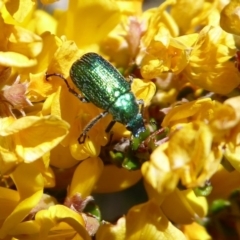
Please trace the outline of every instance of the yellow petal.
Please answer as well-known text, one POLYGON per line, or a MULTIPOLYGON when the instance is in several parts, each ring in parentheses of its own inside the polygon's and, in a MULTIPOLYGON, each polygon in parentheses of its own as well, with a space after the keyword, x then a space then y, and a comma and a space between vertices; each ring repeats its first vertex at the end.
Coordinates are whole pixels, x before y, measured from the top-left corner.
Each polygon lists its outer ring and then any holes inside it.
POLYGON ((68 39, 74 39, 78 46, 82 48, 92 44, 97 43, 105 38, 108 33, 119 23, 120 19, 120 11, 115 1, 107 0, 102 0, 98 1, 92 0, 82 0, 77 2, 69 1, 69 10, 63 14, 59 22, 57 32, 58 36, 66 35, 68 39), (81 28, 77 30, 75 26, 80 24, 81 28))
POLYGON ((14 23, 7 17, 7 12, 9 14, 11 15, 14 20, 20 23, 22 23, 25 19, 32 11, 35 7, 36 6, 36 2, 31 0, 9 0, 11 1, 6 1, 5 6, 6 6, 6 10, 4 18, 7 19, 8 19, 8 23, 14 23))
POLYGON ((191 117, 191 119, 200 119, 205 120, 203 119, 208 119, 212 116, 215 103, 214 101, 213 101, 209 98, 203 98, 198 100, 189 102, 188 103, 184 103, 173 108, 168 112, 163 121, 162 124, 163 127, 170 127, 178 123, 182 123, 187 122, 189 117, 191 117))
POLYGON ((122 190, 132 186, 138 182, 141 178, 142 176, 140 171, 129 171, 123 168, 119 168, 113 165, 106 165, 103 170, 103 172, 100 178, 95 187, 94 191, 96 192, 103 193, 114 192, 122 190))
MULTIPOLYGON (((45 11, 38 9, 34 11, 33 15, 27 25, 27 27, 29 30, 34 32, 39 35, 45 34, 48 30, 49 33, 55 34, 56 32, 57 24, 57 20, 51 15, 45 11)), ((49 50, 50 52, 50 49, 49 50)))
POLYGON ((31 67, 35 65, 36 65, 37 62, 36 59, 31 59, 26 56, 23 55, 19 53, 13 52, 0 52, 0 64, 4 66, 15 67, 20 67, 22 68, 31 67))
POLYGON ((92 190, 98 180, 98 179, 102 173, 103 167, 103 163, 101 159, 97 157, 93 158, 89 158, 81 162, 76 169, 69 189, 68 196, 70 197, 76 194, 76 193, 80 193, 83 199, 84 198, 88 196, 91 195, 92 190))
POLYGON ((197 28, 205 24, 214 25, 220 24, 218 23, 219 15, 219 11, 216 2, 210 2, 202 0, 199 0, 193 7, 192 0, 178 0, 172 7, 170 12, 173 19, 177 22, 179 27, 179 31, 182 33, 190 33, 195 32, 197 28))
POLYGON ((30 116, 28 117, 24 117, 17 120, 12 124, 8 127, 3 130, 1 134, 9 135, 14 134, 15 141, 16 145, 16 151, 19 156, 27 162, 34 161, 42 156, 53 148, 65 137, 68 132, 69 125, 65 122, 53 116, 42 117, 30 116))
POLYGON ((239 30, 240 22, 240 2, 237 0, 231 0, 223 9, 221 12, 220 25, 225 31, 233 34, 240 35, 240 28, 239 30))
MULTIPOLYGON (((74 159, 79 160, 83 160, 89 157, 90 155, 90 153, 84 148, 80 146, 78 142, 75 142, 77 143, 71 145, 70 147, 71 155, 72 155, 74 159)), ((88 149, 92 152, 91 150, 96 148, 94 146, 91 141, 89 145, 88 143, 88 147, 90 144, 90 147, 88 149)), ((97 156, 99 156, 94 154, 93 156, 92 154, 92 157, 97 156)))
POLYGON ((96 236, 96 240, 107 240, 105 239, 112 240, 125 240, 126 228, 126 219, 125 217, 121 217, 114 225, 107 223, 107 222, 101 225, 98 230, 96 236))
POLYGON ((116 1, 122 13, 128 15, 132 16, 139 15, 142 13, 142 4, 143 0, 118 0, 116 1))
POLYGON ((16 166, 20 161, 20 160, 15 151, 13 151, 13 144, 12 142, 13 140, 11 136, 9 137, 0 137, 0 171, 2 175, 11 173, 15 168, 16 166))
POLYGON ((240 99, 240 96, 238 96, 230 98, 225 101, 224 100, 224 104, 229 105, 235 110, 236 117, 236 121, 237 119, 239 122, 240 118, 240 107, 239 103, 240 99))
POLYGON ((230 172, 228 171, 220 165, 219 168, 219 169, 212 177, 210 181, 211 181, 211 185, 213 186, 211 194, 208 197, 208 201, 212 202, 213 201, 217 199, 225 199, 227 200, 231 193, 234 192, 235 189, 238 189, 240 180, 240 176, 239 171, 232 171, 230 172))
POLYGON ((0 230, 0 238, 4 238, 8 234, 9 234, 11 230, 27 216, 33 208, 37 205, 41 198, 43 193, 43 179, 41 174, 36 167, 35 162, 30 164, 22 164, 18 166, 18 167, 11 176, 19 192, 20 196, 20 201, 15 208, 11 213, 5 220, 0 230))
MULTIPOLYGON (((54 54, 54 56, 52 56, 51 63, 49 64, 47 72, 50 73, 60 73, 64 75, 62 76, 69 76, 69 71, 73 63, 74 62, 79 58, 80 58, 83 53, 84 52, 80 50, 74 41, 66 40, 62 39, 62 44, 58 48, 54 54)), ((50 47, 48 45, 48 47, 46 50, 50 47)), ((62 81, 63 80, 59 79, 60 80, 62 81)))
POLYGON ((41 0, 41 3, 45 5, 46 4, 50 4, 60 1, 58 0, 41 0))
POLYGON ((151 155, 150 160, 150 161, 145 162, 142 166, 141 170, 145 180, 151 187, 148 190, 149 197, 154 197, 155 193, 161 196, 167 194, 175 189, 179 180, 179 176, 172 171, 171 164, 164 150, 168 148, 168 143, 160 145, 151 155), (151 189, 152 186, 154 190, 151 189))
POLYGON ((58 168, 63 169, 69 168, 79 163, 79 161, 72 157, 69 147, 63 147, 62 145, 58 145, 53 149, 51 151, 51 165, 58 168))
MULTIPOLYGON (((77 139, 75 125, 76 117, 78 114, 80 106, 81 108, 80 101, 80 100, 73 95, 74 94, 69 93, 68 89, 64 86, 65 87, 59 87, 56 92, 51 95, 45 102, 43 106, 43 110, 42 111, 43 115, 47 115, 51 114, 52 115, 57 116, 61 119, 63 119, 69 123, 70 127, 68 136, 62 142, 63 146, 68 146, 71 141, 72 143, 74 136, 76 140, 77 139), (68 107, 71 106, 71 108, 68 107)), ((66 84, 63 81, 62 84, 66 84)))
MULTIPOLYGON (((46 210, 42 210, 37 213, 35 217, 36 221, 40 226, 40 238, 38 239, 47 239, 48 236, 61 236, 61 231, 62 231, 64 235, 65 229, 68 226, 72 227, 69 230, 73 229, 74 230, 81 236, 83 240, 89 240, 91 239, 86 230, 85 229, 85 223, 81 215, 66 207, 62 205, 55 205, 57 206, 52 206, 48 209, 46 210)), ((71 234, 74 234, 73 230, 71 234)))
POLYGON ((224 152, 224 155, 226 158, 237 171, 240 171, 240 157, 239 159, 240 149, 239 144, 240 140, 240 136, 239 131, 240 131, 240 127, 238 127, 237 131, 238 133, 236 137, 237 137, 237 146, 232 146, 232 143, 226 145, 226 152, 224 152))
POLYGON ((168 220, 160 209, 158 204, 153 201, 148 202, 140 205, 135 206, 131 209, 129 211, 126 217, 126 239, 130 240, 141 239, 150 239, 173 240, 186 240, 184 234, 178 229, 168 220))
POLYGON ((78 160, 82 160, 87 158, 90 157, 95 157, 99 155, 100 153, 101 147, 100 145, 96 143, 96 141, 86 138, 85 142, 83 144, 79 144, 79 143, 77 140, 77 139, 79 136, 76 137, 75 138, 75 143, 70 145, 70 150, 73 157, 78 160))
POLYGON ((187 238, 187 239, 191 239, 206 240, 211 240, 212 238, 208 233, 206 229, 202 226, 199 224, 195 222, 191 223, 193 224, 187 225, 182 226, 182 230, 187 238))
POLYGON ((1 214, 0 217, 0 221, 4 220, 12 212, 16 206, 20 198, 19 194, 17 191, 1 187, 0 188, 0 210, 1 214))
POLYGON ((180 1, 176 1, 176 4, 173 5, 171 9, 171 15, 175 20, 178 24, 180 29, 182 32, 186 32, 191 26, 193 20, 198 17, 203 10, 204 0, 200 0, 193 6, 192 7, 192 2, 188 0, 182 0, 180 1))
POLYGON ((8 41, 8 51, 11 52, 16 52, 24 55, 30 58, 34 58, 35 57, 41 52, 42 48, 42 41, 41 37, 37 35, 32 32, 20 27, 15 26, 12 30, 9 36, 8 41))
POLYGON ((149 105, 151 100, 155 93, 156 89, 156 87, 154 83, 140 80, 141 79, 134 79, 134 80, 131 87, 132 87, 132 90, 137 97, 137 99, 142 99, 144 102, 144 106, 148 106, 149 105))
POLYGON ((14 229, 12 229, 11 234, 9 235, 14 236, 17 238, 21 237, 21 235, 23 235, 30 238, 35 239, 33 238, 37 239, 39 235, 40 229, 40 228, 39 224, 35 221, 24 221, 26 222, 22 222, 16 225, 14 229))
MULTIPOLYGON (((46 70, 51 62, 56 52, 62 44, 63 41, 58 37, 54 35, 49 32, 44 32, 41 37, 42 37, 42 42, 43 44, 41 53, 37 56, 37 59, 38 63, 36 66, 32 67, 30 72, 36 74, 40 73, 38 72, 42 72, 46 73, 47 72, 49 73, 58 72, 54 70, 51 72, 46 71, 46 70), (48 47, 51 46, 51 48, 48 47)), ((26 74, 29 74, 29 68, 27 72, 26 74)), ((44 76, 44 82, 46 80, 44 76)))
POLYGON ((30 74, 30 83, 29 81, 27 96, 30 101, 35 102, 39 102, 44 100, 52 91, 52 86, 46 81, 45 76, 45 72, 40 72, 36 74, 30 74))
POLYGON ((205 197, 197 197, 194 192, 190 189, 181 191, 177 189, 176 190, 167 196, 161 205, 161 207, 165 215, 172 221, 179 224, 189 224, 193 222, 195 218, 196 219, 205 217, 207 213, 207 201, 205 197))
POLYGON ((233 61, 229 60, 236 54, 236 49, 233 35, 225 32, 220 27, 206 26, 201 31, 198 39, 191 52, 189 63, 184 70, 184 74, 191 83, 200 87, 206 90, 216 92, 214 93, 227 94, 229 93, 240 84, 240 74, 238 70, 235 66, 233 61), (230 81, 226 81, 227 78, 230 81))

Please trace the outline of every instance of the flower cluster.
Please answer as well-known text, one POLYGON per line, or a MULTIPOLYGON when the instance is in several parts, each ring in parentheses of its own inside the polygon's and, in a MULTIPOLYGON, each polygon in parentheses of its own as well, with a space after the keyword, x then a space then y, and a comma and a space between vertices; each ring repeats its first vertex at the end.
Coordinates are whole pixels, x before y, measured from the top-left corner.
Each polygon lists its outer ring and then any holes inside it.
MULTIPOLYGON (((41 0, 42 7, 38 7, 37 0, 17 0, 13 1, 0 1, 0 156, 0 239, 93 239, 150 239, 202 239, 227 239, 229 231, 238 240, 239 195, 240 169, 240 55, 238 51, 240 30, 239 1, 203 0, 194 3, 190 0, 167 0, 156 7, 143 11, 143 1, 95 0, 84 0, 68 1, 68 10, 55 9, 52 15, 40 9, 55 2, 54 0, 41 0), (78 138, 89 122, 106 109, 100 109, 90 102, 83 102, 74 95, 83 96, 68 74, 72 64, 87 52, 94 52, 102 56, 118 69, 125 78, 132 76, 131 89, 136 98, 144 100, 144 108, 139 107, 145 120, 146 131, 134 138, 123 124, 117 122, 110 132, 105 131, 114 117, 109 114, 88 130, 85 142, 79 143, 78 138), (112 221, 105 221, 92 195, 121 191, 133 186, 140 181, 146 198, 112 221)), ((120 202, 114 202, 116 212, 120 202)))

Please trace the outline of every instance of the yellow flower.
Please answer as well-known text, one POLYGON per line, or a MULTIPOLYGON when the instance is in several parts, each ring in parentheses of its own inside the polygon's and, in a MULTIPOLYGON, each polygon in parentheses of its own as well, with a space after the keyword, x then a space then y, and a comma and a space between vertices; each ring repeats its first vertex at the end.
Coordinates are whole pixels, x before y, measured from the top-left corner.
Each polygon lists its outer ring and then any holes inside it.
MULTIPOLYGON (((17 167, 15 171, 10 175, 17 187, 17 191, 9 190, 11 189, 0 188, 0 192, 1 196, 0 200, 1 202, 1 220, 2 224, 0 230, 0 238, 4 238, 8 237, 13 236, 17 237, 18 233, 18 229, 22 224, 21 222, 27 217, 30 212, 38 203, 42 197, 44 184, 43 178, 41 172, 40 172, 36 162, 28 164, 23 163, 17 167)), ((33 228, 24 233, 28 234, 32 234, 35 229, 33 228)))
POLYGON ((206 216, 208 208, 207 203, 207 201, 205 197, 197 197, 193 191, 193 190, 189 189, 185 190, 180 190, 176 189, 176 190, 169 194, 164 200, 161 204, 161 208, 163 212, 172 222, 176 222, 180 224, 189 224, 193 222, 203 218, 206 216))
POLYGON ((35 238, 44 239, 50 238, 57 239, 61 236, 69 237, 75 235, 79 237, 79 239, 90 239, 89 233, 90 234, 94 225, 89 225, 90 217, 78 211, 81 205, 84 207, 84 202, 76 202, 76 196, 79 192, 82 199, 87 198, 91 192, 96 182, 100 175, 103 166, 102 161, 98 158, 91 158, 79 165, 75 171, 68 193, 68 199, 65 203, 65 206, 57 204, 54 200, 46 196, 42 196, 43 192, 43 178, 38 168, 39 164, 35 162, 30 164, 23 164, 11 175, 18 188, 18 192, 16 191, 0 188, 0 194, 2 197, 0 198, 2 210, 1 219, 4 223, 0 229, 0 236, 4 237, 8 235, 17 237, 25 235, 35 238), (7 201, 11 203, 6 207, 7 201))
MULTIPOLYGON (((22 229, 25 225, 28 226, 28 229, 38 229, 33 233, 40 239, 48 239, 49 236, 51 239, 70 238, 75 237, 82 240, 89 240, 91 239, 84 227, 85 223, 81 215, 64 206, 60 205, 55 205, 57 206, 53 206, 46 210, 42 210, 37 213, 35 218, 36 218, 34 222, 30 222, 29 226, 25 224, 22 224, 22 229)), ((21 235, 22 234, 26 235, 27 231, 21 231, 21 235)))
POLYGON ((5 5, 4 3, 2 7, 1 5, 1 12, 4 19, 6 23, 14 24, 18 25, 19 24, 24 24, 24 23, 30 15, 35 8, 36 6, 36 1, 34 0, 18 0, 16 1, 5 1, 5 5))
POLYGON ((183 73, 188 79, 191 83, 205 89, 206 90, 221 94, 227 94, 239 85, 240 82, 239 73, 233 62, 229 60, 235 55, 236 49, 234 42, 233 36, 225 32, 219 27, 206 26, 200 33, 199 38, 196 43, 192 50, 190 57, 188 66, 185 69, 183 73), (230 81, 226 81, 227 78, 230 81))
MULTIPOLYGON (((53 16, 46 12, 40 9, 36 9, 36 10, 32 12, 32 14, 29 18, 24 25, 24 27, 38 35, 46 34, 46 32, 51 32, 49 33, 55 34, 56 33, 57 25, 57 18, 56 20, 53 16)), ((47 54, 47 52, 44 53, 47 54)), ((48 50, 50 50, 49 48, 48 50)))
POLYGON ((215 101, 213 101, 209 98, 203 98, 198 100, 185 103, 183 103, 172 108, 168 112, 165 117, 162 123, 163 128, 164 127, 172 127, 176 125, 181 124, 187 123, 191 121, 198 120, 202 121, 206 120, 210 120, 213 114, 215 106, 215 101))
POLYGON ((154 38, 156 34, 163 32, 168 33, 169 36, 175 37, 179 36, 178 27, 176 23, 166 10, 172 4, 176 2, 173 0, 169 0, 167 1, 166 1, 157 8, 150 9, 144 12, 143 15, 143 19, 148 22, 148 27, 143 37, 143 43, 145 47, 148 47, 150 43, 154 38))
POLYGON ((42 4, 50 4, 58 1, 59 0, 41 0, 42 4))
POLYGON ((149 162, 145 162, 142 166, 142 172, 146 181, 160 194, 165 194, 175 189, 180 180, 181 184, 188 188, 192 187, 203 186, 204 184, 217 170, 222 157, 222 152, 216 147, 212 146, 213 142, 213 136, 210 130, 210 128, 203 123, 195 121, 184 125, 172 133, 169 138, 169 142, 160 145, 152 154, 149 162))
POLYGON ((35 161, 51 150, 53 148, 67 135, 69 126, 66 122, 61 120, 56 117, 52 116, 41 117, 33 116, 26 116, 28 117, 23 117, 17 120, 11 117, 5 118, 0 119, 1 125, 0 137, 1 159, 1 165, 0 170, 1 174, 5 174, 12 170, 18 163, 25 162, 27 163, 35 161))
POLYGON ((239 15, 239 10, 240 4, 238 0, 231 0, 223 9, 221 12, 220 25, 225 31, 233 34, 240 35, 239 24, 240 24, 239 15))
POLYGON ((220 165, 218 170, 213 176, 211 179, 211 184, 213 187, 211 194, 208 197, 208 201, 211 202, 215 200, 216 199, 225 199, 227 200, 230 195, 233 191, 239 187, 240 175, 238 171, 229 171, 224 168, 220 165))
POLYGON ((89 49, 91 46, 91 50, 95 49, 97 52, 99 42, 104 39, 111 30, 119 23, 120 19, 120 9, 115 1, 106 0, 96 1, 93 0, 89 1, 69 1, 68 11, 62 13, 59 19, 57 29, 57 36, 65 35, 68 39, 72 39, 75 41, 79 48, 85 49, 89 49), (78 28, 75 27, 78 26, 78 28))
POLYGON ((144 78, 151 79, 159 76, 163 72, 171 72, 178 73, 182 71, 188 63, 191 47, 197 38, 197 34, 190 35, 186 36, 177 37, 175 32, 171 30, 171 26, 173 30, 176 24, 167 14, 164 10, 171 1, 167 1, 167 2, 159 7, 156 12, 151 15, 149 19, 149 28, 143 36, 142 41, 143 48, 146 53, 143 57, 141 64, 141 73, 144 78))
POLYGON ((195 222, 191 223, 193 224, 185 225, 183 225, 181 229, 185 235, 187 239, 188 240, 192 240, 196 239, 201 240, 209 240, 213 239, 208 233, 204 227, 199 224, 195 222))
POLYGON ((238 165, 239 165, 238 151, 239 151, 238 145, 239 141, 239 118, 240 120, 239 111, 239 96, 234 98, 230 98, 224 102, 224 104, 219 103, 206 98, 194 101, 188 103, 184 103, 171 109, 167 114, 162 123, 163 127, 171 127, 171 132, 178 131, 183 126, 190 121, 201 121, 205 122, 208 126, 212 136, 212 140, 215 144, 219 145, 219 150, 214 150, 215 154, 219 151, 221 147, 225 147, 224 155, 233 165, 237 169, 239 169, 238 165))
POLYGON ((194 5, 191 0, 179 0, 174 4, 172 5, 170 13, 173 18, 178 24, 180 31, 182 34, 191 33, 196 31, 196 28, 200 28, 203 25, 208 25, 206 24, 213 25, 209 23, 211 22, 212 24, 211 18, 213 14, 216 19, 215 21, 216 23, 219 18, 219 11, 217 9, 217 5, 219 1, 217 0, 209 2, 204 0, 197 1, 194 5), (215 14, 215 10, 218 13, 218 14, 215 14))
POLYGON ((133 171, 129 171, 123 168, 119 168, 113 165, 107 165, 105 166, 104 166, 102 174, 94 189, 94 192, 101 193, 106 193, 120 191, 130 187, 137 183, 142 177, 140 170, 133 171))
POLYGON ((85 206, 88 202, 93 200, 92 198, 88 198, 91 192, 102 171, 103 165, 102 161, 98 158, 91 158, 84 161, 76 168, 73 176, 72 181, 69 187, 67 196, 64 205, 57 204, 46 209, 38 211, 34 220, 34 224, 39 226, 39 230, 38 234, 41 239, 45 239, 48 237, 55 239, 59 239, 60 236, 70 237, 73 236, 77 236, 81 239, 90 239, 90 235, 94 234, 97 229, 99 224, 96 219, 83 213, 82 212, 85 206), (95 226, 95 230, 93 229, 95 226))
MULTIPOLYGON (((220 168, 220 164, 239 171, 240 115, 240 100, 238 87, 240 80, 237 51, 237 41, 231 33, 238 33, 236 17, 239 3, 233 0, 220 12, 226 3, 218 0, 208 1, 200 0, 193 6, 190 0, 167 0, 157 7, 143 11, 143 0, 114 1, 110 0, 88 0, 69 1, 68 10, 54 10, 53 16, 36 8, 37 0, 18 0, 14 1, 0 1, 0 90, 0 171, 2 179, 0 190, 0 239, 89 239, 93 238, 100 239, 211 239, 205 229, 195 223, 207 219, 218 221, 207 214, 208 204, 219 198, 226 198, 237 186, 238 173, 228 173, 220 168), (143 115, 148 130, 135 139, 123 124, 116 123, 112 130, 114 134, 104 132, 113 118, 110 114, 90 129, 84 143, 79 144, 78 139, 84 128, 103 111, 91 103, 84 103, 71 93, 72 89, 77 93, 82 94, 68 75, 72 64, 86 52, 97 52, 116 66, 124 76, 133 75, 131 89, 137 100, 143 99, 145 108, 143 115), (100 211, 91 195, 124 190, 134 185, 141 179, 147 195, 144 203, 134 206, 114 224, 102 221, 100 211), (214 189, 210 198, 194 195, 202 193, 200 188, 212 182, 214 189), (225 32, 218 26, 221 12, 221 26, 230 33, 225 32), (153 117, 157 125, 150 124, 153 117), (219 184, 229 189, 219 189, 219 184), (46 79, 46 73, 53 75, 46 79)), ((42 0, 41 4, 50 4, 56 0, 42 0)), ((232 209, 238 214, 237 203, 232 209)))
POLYGON ((141 238, 144 239, 161 239, 165 240, 172 239, 184 240, 186 239, 182 233, 166 218, 164 214, 160 209, 158 205, 155 201, 150 201, 140 205, 135 206, 129 210, 126 216, 119 219, 116 226, 106 223, 102 225, 97 233, 96 239, 99 240, 108 239, 113 240, 111 239, 126 240, 124 239, 132 240, 141 238))
POLYGON ((151 155, 150 161, 144 163, 142 166, 141 170, 145 180, 158 194, 158 195, 162 195, 164 196, 169 193, 175 189, 179 180, 179 176, 172 171, 172 167, 167 155, 163 152, 167 149, 168 145, 167 143, 159 146, 151 155))
POLYGON ((83 198, 85 198, 90 195, 95 185, 102 173, 103 167, 103 163, 100 158, 96 157, 94 158, 90 158, 82 162, 76 169, 73 176, 71 184, 68 191, 68 196, 71 197, 77 193, 81 194, 83 198))
POLYGON ((191 46, 196 39, 197 35, 188 36, 173 38, 167 34, 164 31, 155 35, 153 40, 149 45, 147 49, 148 54, 146 54, 142 61, 141 66, 141 73, 144 78, 151 79, 157 77, 164 72, 171 72, 178 73, 182 71, 186 66, 188 64, 191 51, 191 46))
POLYGON ((226 158, 236 170, 240 170, 240 164, 239 166, 240 160, 239 155, 240 147, 239 149, 240 137, 239 133, 240 129, 240 116, 239 112, 240 108, 240 103, 239 105, 240 97, 238 96, 236 97, 230 98, 225 101, 223 105, 218 107, 215 112, 214 117, 210 123, 218 141, 225 143, 224 148, 224 155, 226 158))
POLYGON ((12 25, 10 24, 6 24, 1 15, 0 20, 0 26, 1 30, 0 41, 0 46, 1 50, 0 55, 0 65, 3 66, 21 68, 31 67, 37 64, 36 56, 41 52, 42 48, 42 41, 41 37, 21 27, 12 25))
POLYGON ((56 78, 51 78, 55 80, 46 81, 45 73, 60 73, 64 76, 68 77, 70 68, 73 62, 77 60, 81 55, 82 53, 77 47, 73 41, 69 41, 64 38, 59 38, 56 36, 49 33, 45 33, 42 37, 43 41, 43 48, 41 53, 37 57, 39 64, 32 68, 22 72, 22 78, 26 77, 30 79, 28 90, 28 95, 29 99, 33 102, 37 102, 41 101, 57 90, 60 84, 66 86, 62 79, 56 78), (51 46, 51 49, 48 47, 51 46))
POLYGON ((136 15, 140 15, 142 12, 142 6, 143 0, 133 0, 135 1, 129 0, 124 1, 118 0, 116 0, 116 2, 118 5, 122 14, 128 15, 131 16, 136 15))

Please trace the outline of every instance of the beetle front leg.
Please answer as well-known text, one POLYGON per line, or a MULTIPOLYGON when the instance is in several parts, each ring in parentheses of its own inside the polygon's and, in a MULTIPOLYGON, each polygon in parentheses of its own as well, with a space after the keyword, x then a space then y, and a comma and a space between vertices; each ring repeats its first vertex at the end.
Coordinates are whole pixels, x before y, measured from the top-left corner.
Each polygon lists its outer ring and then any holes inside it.
POLYGON ((82 134, 79 136, 78 140, 79 144, 80 144, 84 143, 87 136, 87 134, 92 127, 101 119, 105 117, 108 113, 108 111, 104 111, 93 119, 92 119, 90 123, 87 124, 83 130, 82 134))
POLYGON ((80 101, 85 102, 90 102, 87 99, 80 94, 75 91, 75 90, 71 88, 66 78, 64 78, 62 74, 57 73, 47 74, 46 72, 45 77, 48 82, 48 78, 54 76, 56 76, 64 80, 65 84, 66 84, 69 91, 70 92, 77 97, 80 101))

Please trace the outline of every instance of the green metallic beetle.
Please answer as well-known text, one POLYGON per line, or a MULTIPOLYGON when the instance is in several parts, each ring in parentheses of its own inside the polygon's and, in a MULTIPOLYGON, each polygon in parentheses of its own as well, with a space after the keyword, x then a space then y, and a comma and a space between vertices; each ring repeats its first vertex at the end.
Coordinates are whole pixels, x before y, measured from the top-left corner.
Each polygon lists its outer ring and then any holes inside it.
POLYGON ((98 121, 109 113, 113 115, 113 120, 106 129, 108 133, 116 122, 119 122, 125 125, 128 130, 131 131, 134 137, 138 137, 140 133, 146 130, 141 112, 139 110, 139 105, 143 105, 143 100, 137 100, 131 91, 131 82, 126 81, 124 77, 120 73, 120 72, 107 61, 96 53, 87 53, 78 60, 74 62, 70 70, 70 76, 73 82, 77 87, 81 91, 82 95, 78 94, 75 90, 70 87, 66 79, 60 74, 55 73, 51 74, 46 74, 46 78, 53 76, 58 76, 64 80, 70 92, 79 98, 82 102, 91 102, 98 107, 104 110, 101 114, 97 116, 84 128, 82 133, 78 139, 79 143, 84 143, 88 132, 98 121))

